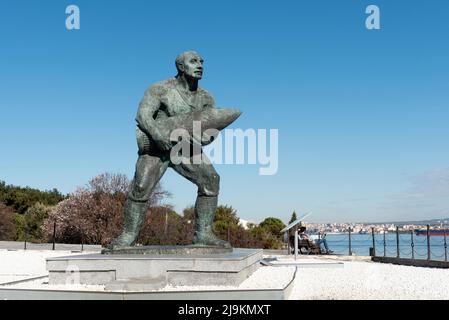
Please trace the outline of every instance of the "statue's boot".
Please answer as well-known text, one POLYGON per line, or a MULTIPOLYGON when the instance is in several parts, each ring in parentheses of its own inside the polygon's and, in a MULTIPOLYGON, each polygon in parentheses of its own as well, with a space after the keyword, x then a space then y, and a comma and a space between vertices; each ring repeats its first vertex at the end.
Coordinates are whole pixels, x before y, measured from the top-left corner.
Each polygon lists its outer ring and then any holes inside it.
POLYGON ((213 232, 213 223, 217 206, 218 198, 216 197, 198 196, 195 206, 195 232, 193 240, 193 245, 210 246, 216 246, 228 248, 231 248, 231 245, 227 242, 218 238, 213 232))
POLYGON ((127 247, 134 246, 140 231, 140 228, 145 217, 147 209, 147 203, 141 202, 137 202, 127 198, 124 208, 124 225, 122 234, 112 241, 108 247, 111 249, 119 247, 127 247))

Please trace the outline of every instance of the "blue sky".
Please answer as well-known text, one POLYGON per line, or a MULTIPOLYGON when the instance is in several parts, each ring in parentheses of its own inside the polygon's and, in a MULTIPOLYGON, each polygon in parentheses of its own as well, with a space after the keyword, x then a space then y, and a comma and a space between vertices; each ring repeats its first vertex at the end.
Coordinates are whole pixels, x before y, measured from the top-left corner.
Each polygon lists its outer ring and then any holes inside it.
MULTIPOLYGON (((219 107, 237 107, 245 112, 232 128, 279 129, 279 170, 275 176, 260 176, 256 165, 217 165, 217 170, 222 178, 220 203, 232 205, 243 219, 258 221, 271 215, 287 221, 294 209, 299 213, 313 211, 310 221, 368 221, 449 217, 449 137, 447 124, 449 117, 449 24, 447 18, 449 3, 445 0, 419 1, 329 1, 152 1, 142 0, 122 1, 50 0, 46 1, 0 0, 0 179, 12 184, 48 189, 55 187, 67 194, 101 172, 120 172, 132 177, 137 156, 134 132, 134 117, 143 92, 150 84, 175 75, 174 60, 178 53, 191 48, 200 52, 206 60, 203 87, 212 93, 219 107), (81 29, 73 32, 65 29, 65 8, 70 4, 79 5, 81 12, 81 29), (370 4, 379 5, 381 12, 381 30, 367 30, 365 8, 370 4)), ((194 202, 197 188, 170 170, 163 179, 163 186, 174 194, 169 201, 178 211, 194 202)))

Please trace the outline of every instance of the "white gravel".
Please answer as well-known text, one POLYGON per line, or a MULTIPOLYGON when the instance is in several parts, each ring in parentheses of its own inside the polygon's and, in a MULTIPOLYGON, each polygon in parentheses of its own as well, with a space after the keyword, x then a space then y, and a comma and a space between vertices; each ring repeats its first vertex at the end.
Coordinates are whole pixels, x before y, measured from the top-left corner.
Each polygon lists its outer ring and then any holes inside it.
POLYGON ((4 283, 17 280, 39 276, 47 275, 45 258, 49 257, 64 256, 70 255, 71 251, 30 251, 18 250, 12 251, 4 250, 0 250, 0 283, 4 283))
MULTIPOLYGON (((344 268, 312 267, 298 268, 292 292, 290 299, 297 300, 324 299, 364 299, 412 299, 449 299, 449 269, 437 269, 402 266, 361 261, 355 259, 335 258, 331 260, 344 261, 344 268)), ((48 275, 45 266, 45 258, 71 255, 71 251, 12 251, 0 250, 0 284, 23 279, 48 275)), ((277 289, 285 287, 292 278, 296 267, 284 266, 286 267, 261 267, 238 287, 222 286, 208 286, 180 287, 168 286, 159 291, 179 291, 236 290, 248 290, 261 288, 270 289, 277 289)), ((44 283, 49 279, 45 279, 13 286, 25 288, 37 288, 51 290, 64 289, 86 291, 104 291, 104 286, 95 286, 73 285, 68 288, 64 286, 50 286, 44 283)), ((328 258, 318 258, 308 259, 307 263, 318 262, 330 262, 328 258)))
POLYGON ((48 278, 44 278, 10 285, 4 285, 5 288, 22 289, 28 289, 49 290, 53 290, 76 291, 90 291, 99 292, 105 291, 105 286, 99 285, 85 285, 77 284, 79 285, 74 284, 66 285, 48 285, 48 278))
POLYGON ((331 300, 388 300, 395 299, 408 300, 431 299, 449 299, 449 269, 435 269, 366 262, 349 261, 344 263, 344 268, 335 268, 331 269, 315 268, 298 269, 292 293, 289 299, 298 300, 324 299, 331 300))

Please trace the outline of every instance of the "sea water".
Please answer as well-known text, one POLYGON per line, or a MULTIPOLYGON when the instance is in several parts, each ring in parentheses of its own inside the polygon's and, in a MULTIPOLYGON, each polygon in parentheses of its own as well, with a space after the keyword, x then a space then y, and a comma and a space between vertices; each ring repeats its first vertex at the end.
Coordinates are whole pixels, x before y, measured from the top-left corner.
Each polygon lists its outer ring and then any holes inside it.
MULTIPOLYGON (((417 236, 413 233, 413 241, 411 233, 399 233, 399 257, 404 258, 427 259, 428 253, 427 236, 417 236)), ((375 234, 375 250, 376 256, 397 257, 397 238, 396 233, 386 233, 384 239, 384 234, 375 234)), ((372 234, 351 234, 351 250, 354 255, 361 256, 369 256, 371 247, 373 247, 373 239, 372 234)), ((331 249, 336 254, 349 255, 349 233, 342 233, 340 234, 328 234, 326 237, 330 251, 331 249)), ((444 236, 430 236, 430 253, 431 260, 444 261, 446 258, 445 251, 449 256, 449 252, 445 243, 444 236)), ((447 242, 449 242, 448 236, 447 242)))

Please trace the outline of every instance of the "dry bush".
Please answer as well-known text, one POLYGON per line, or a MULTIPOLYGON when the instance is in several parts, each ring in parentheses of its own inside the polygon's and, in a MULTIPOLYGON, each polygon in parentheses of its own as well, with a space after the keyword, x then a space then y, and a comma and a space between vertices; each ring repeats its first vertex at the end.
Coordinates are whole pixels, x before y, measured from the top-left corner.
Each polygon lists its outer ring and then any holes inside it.
POLYGON ((10 241, 14 240, 16 231, 14 220, 14 212, 12 208, 5 205, 6 204, 0 203, 0 240, 3 241, 10 241))
MULTIPOLYGON (((79 188, 65 200, 61 202, 45 221, 43 228, 49 240, 52 236, 53 232, 53 225, 56 221, 56 241, 63 243, 79 243, 82 241, 87 244, 99 244, 104 245, 109 243, 113 239, 121 233, 123 222, 123 208, 130 185, 130 181, 125 175, 104 173, 94 178, 85 187, 79 188)), ((154 205, 162 198, 168 194, 158 185, 150 201, 150 205, 154 205)))
POLYGON ((193 223, 186 220, 175 212, 171 206, 157 206, 149 209, 149 210, 144 223, 141 229, 138 243, 145 245, 186 245, 192 243, 193 233, 193 223))

